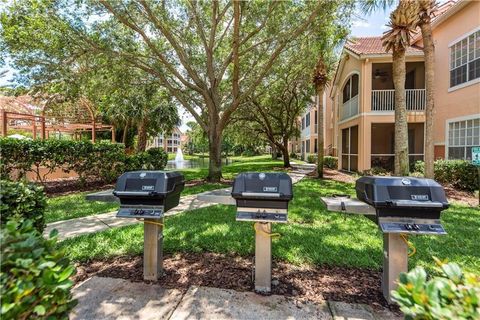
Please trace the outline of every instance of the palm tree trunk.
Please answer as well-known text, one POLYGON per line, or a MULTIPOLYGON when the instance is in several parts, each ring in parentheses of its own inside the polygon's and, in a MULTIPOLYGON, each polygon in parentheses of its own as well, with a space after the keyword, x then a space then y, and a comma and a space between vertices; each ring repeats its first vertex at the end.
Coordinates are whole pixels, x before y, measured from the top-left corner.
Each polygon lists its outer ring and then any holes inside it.
POLYGON ((147 120, 145 119, 141 119, 138 126, 138 132, 137 149, 137 153, 145 151, 147 142, 147 120))
POLYGON ((394 174, 398 176, 405 176, 409 174, 408 140, 408 129, 405 90, 405 78, 406 74, 405 59, 405 50, 395 50, 394 48, 392 57, 393 59, 393 80, 395 91, 395 137, 394 141, 395 145, 395 161, 394 174))
POLYGON ((426 107, 425 114, 426 112, 425 129, 425 141, 424 145, 425 177, 434 179, 434 143, 433 139, 434 121, 434 48, 434 44, 432 35, 431 24, 429 23, 422 23, 420 26, 422 34, 424 48, 425 70, 426 103, 426 107))
POLYGON ((128 135, 129 124, 130 120, 127 120, 127 121, 124 127, 123 132, 122 139, 122 143, 126 146, 127 139, 128 135))
POLYGON ((324 154, 324 138, 323 117, 324 119, 323 110, 323 97, 325 88, 324 85, 316 85, 317 95, 317 121, 318 125, 317 130, 317 178, 323 178, 324 154))

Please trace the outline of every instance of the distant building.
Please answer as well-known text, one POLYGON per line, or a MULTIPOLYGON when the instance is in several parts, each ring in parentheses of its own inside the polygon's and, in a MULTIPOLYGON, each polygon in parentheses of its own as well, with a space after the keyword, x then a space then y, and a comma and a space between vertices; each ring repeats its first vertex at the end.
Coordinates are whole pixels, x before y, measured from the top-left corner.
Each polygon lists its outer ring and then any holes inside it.
POLYGON ((160 134, 158 136, 154 137, 150 144, 149 144, 148 148, 156 147, 160 147, 164 149, 168 153, 176 153, 178 148, 182 148, 184 144, 187 140, 186 136, 180 131, 178 127, 175 127, 172 131, 172 133, 168 135, 160 134))

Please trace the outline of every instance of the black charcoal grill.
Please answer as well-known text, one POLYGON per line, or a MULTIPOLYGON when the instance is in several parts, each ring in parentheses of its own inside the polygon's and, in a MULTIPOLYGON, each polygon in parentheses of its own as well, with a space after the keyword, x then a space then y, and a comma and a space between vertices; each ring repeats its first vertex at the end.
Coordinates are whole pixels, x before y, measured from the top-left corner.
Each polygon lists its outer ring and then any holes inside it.
POLYGON ((113 194, 119 198, 120 202, 120 208, 117 213, 117 217, 128 218, 140 218, 159 219, 163 218, 165 212, 178 205, 181 191, 184 189, 184 178, 182 174, 178 172, 154 171, 135 171, 133 172, 127 172, 118 178, 113 194))
POLYGON ((443 187, 435 181, 430 179, 407 177, 390 177, 366 176, 356 180, 356 193, 358 199, 367 203, 375 208, 377 221, 381 229, 385 233, 405 233, 428 234, 442 234, 446 233, 440 222, 440 212, 448 208, 448 204, 443 187))
POLYGON ((291 177, 284 173, 241 173, 235 178, 231 196, 236 200, 237 210, 236 221, 280 222, 287 222, 288 203, 293 198, 291 177))

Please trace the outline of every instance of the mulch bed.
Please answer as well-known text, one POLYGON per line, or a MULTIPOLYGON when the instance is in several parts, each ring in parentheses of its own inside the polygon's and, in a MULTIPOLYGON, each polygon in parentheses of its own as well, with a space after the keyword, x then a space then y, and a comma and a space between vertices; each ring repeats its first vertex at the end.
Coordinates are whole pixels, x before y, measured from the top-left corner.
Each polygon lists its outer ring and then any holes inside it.
POLYGON ((115 184, 108 184, 102 181, 96 180, 88 180, 84 185, 80 185, 78 178, 67 178, 65 179, 58 179, 46 181, 43 185, 44 186, 44 190, 48 197, 64 195, 81 192, 88 191, 95 191, 109 189, 113 188, 115 184))
MULTIPOLYGON (((376 309, 387 307, 394 311, 398 312, 395 306, 389 306, 383 297, 381 290, 381 272, 367 269, 328 266, 314 267, 299 267, 283 262, 274 262, 272 274, 272 294, 276 294, 291 297, 300 303, 305 301, 320 302, 327 300, 367 304, 376 309)), ((214 287, 242 291, 252 291, 254 286, 252 277, 253 265, 253 256, 248 258, 232 255, 225 255, 210 253, 183 253, 172 255, 165 255, 163 263, 165 275, 156 283, 167 288, 187 289, 190 285, 214 287)), ((106 260, 97 260, 77 265, 77 273, 74 280, 80 282, 94 275, 104 277, 120 278, 143 283, 143 265, 142 256, 122 256, 106 260)))

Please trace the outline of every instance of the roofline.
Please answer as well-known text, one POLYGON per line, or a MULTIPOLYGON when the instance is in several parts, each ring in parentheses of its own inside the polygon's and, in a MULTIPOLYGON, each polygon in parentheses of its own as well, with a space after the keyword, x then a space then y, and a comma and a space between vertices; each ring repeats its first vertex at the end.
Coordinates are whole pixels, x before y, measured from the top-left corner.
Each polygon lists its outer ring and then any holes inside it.
MULTIPOLYGON (((459 0, 454 4, 436 19, 433 21, 431 27, 433 31, 438 25, 439 25, 456 13, 470 3, 470 1, 464 0, 459 0)), ((421 39, 422 39, 421 33, 419 32, 418 34, 413 37, 412 42, 413 44, 421 39)))

